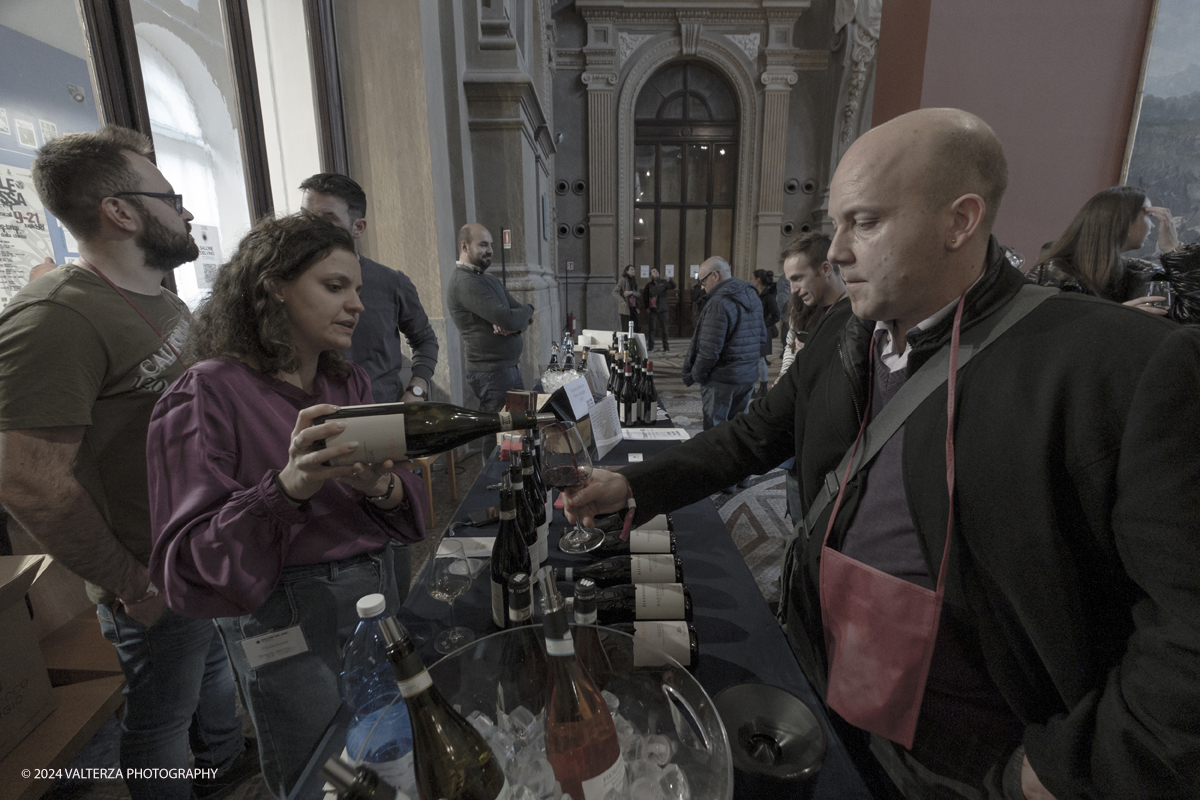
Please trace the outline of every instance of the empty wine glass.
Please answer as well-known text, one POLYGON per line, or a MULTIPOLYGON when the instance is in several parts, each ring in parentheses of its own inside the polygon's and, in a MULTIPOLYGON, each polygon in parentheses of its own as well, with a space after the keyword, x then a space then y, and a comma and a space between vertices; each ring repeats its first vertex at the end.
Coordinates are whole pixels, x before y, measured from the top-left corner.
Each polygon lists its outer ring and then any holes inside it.
MULTIPOLYGON (((541 458, 542 476, 546 483, 570 495, 584 485, 591 476, 593 467, 590 456, 575 424, 571 422, 555 422, 541 427, 543 445, 541 458)), ((560 537, 559 548, 563 553, 576 554, 586 553, 599 547, 605 536, 600 530, 584 527, 578 517, 575 528, 560 537)))
POLYGON ((451 627, 438 635, 434 641, 434 647, 439 653, 448 654, 473 641, 475 637, 470 629, 456 626, 454 612, 454 601, 466 592, 472 581, 470 566, 462 543, 448 539, 443 539, 434 558, 430 580, 429 593, 435 600, 446 602, 450 605, 451 627))

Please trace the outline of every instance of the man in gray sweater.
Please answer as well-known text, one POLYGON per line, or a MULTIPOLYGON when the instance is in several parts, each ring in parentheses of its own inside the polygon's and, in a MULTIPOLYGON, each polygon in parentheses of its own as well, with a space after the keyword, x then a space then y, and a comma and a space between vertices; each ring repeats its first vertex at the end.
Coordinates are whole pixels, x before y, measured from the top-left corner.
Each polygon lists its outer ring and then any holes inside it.
POLYGON ((466 366, 466 379, 480 401, 480 410, 497 411, 504 406, 506 392, 511 389, 523 389, 523 382, 518 366, 523 347, 521 335, 529 325, 534 312, 533 305, 521 303, 509 293, 498 279, 485 273, 492 263, 492 238, 488 230, 478 223, 467 223, 459 231, 459 257, 449 284, 447 304, 450 315, 462 336, 466 366))

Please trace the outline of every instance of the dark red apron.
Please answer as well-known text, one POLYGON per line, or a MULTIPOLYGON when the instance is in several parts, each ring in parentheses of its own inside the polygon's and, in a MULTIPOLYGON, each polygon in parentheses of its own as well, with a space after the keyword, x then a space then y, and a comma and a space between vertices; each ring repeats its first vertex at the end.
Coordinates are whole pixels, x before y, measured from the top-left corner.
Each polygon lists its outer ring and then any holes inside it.
MULTIPOLYGON (((935 591, 887 574, 828 547, 828 540, 843 499, 854 457, 847 466, 823 540, 819 573, 819 588, 825 641, 829 665, 826 704, 853 725, 911 749, 934 649, 942 607, 953 520, 953 501, 955 478, 953 432, 957 360, 964 295, 957 306, 952 333, 948 383, 946 449, 947 484, 950 501, 945 545, 935 591)), ((853 448, 856 452, 870 416, 870 398, 853 448)), ((873 385, 873 376, 868 374, 868 386, 873 385)))

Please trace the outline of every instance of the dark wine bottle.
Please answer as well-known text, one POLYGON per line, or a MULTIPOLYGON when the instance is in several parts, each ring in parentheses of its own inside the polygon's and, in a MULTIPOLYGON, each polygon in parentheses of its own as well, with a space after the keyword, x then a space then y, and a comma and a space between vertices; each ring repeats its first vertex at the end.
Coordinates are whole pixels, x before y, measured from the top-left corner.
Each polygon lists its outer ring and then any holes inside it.
POLYGON ((599 800, 614 792, 618 796, 625 796, 625 770, 621 746, 610 711, 596 684, 577 658, 563 603, 552 578, 545 576, 542 583, 544 592, 544 627, 548 669, 548 694, 545 712, 546 756, 563 792, 581 800, 599 800))
POLYGON ((541 566, 537 527, 533 510, 529 507, 528 497, 524 483, 524 471, 519 459, 514 457, 508 471, 509 484, 513 491, 514 502, 516 509, 516 521, 518 529, 528 549, 530 558, 530 574, 534 573, 541 566))
POLYGON ((699 659, 699 644, 695 629, 691 624, 681 621, 639 621, 632 623, 620 623, 609 626, 615 630, 625 632, 633 637, 632 652, 626 652, 624 647, 608 646, 609 658, 615 670, 623 670, 627 664, 636 667, 659 666, 667 663, 662 654, 668 655, 693 672, 697 668, 699 659))
POLYGON ((683 583, 682 561, 677 557, 667 554, 640 554, 636 555, 618 555, 585 565, 565 568, 563 575, 565 580, 572 581, 582 578, 587 578, 595 582, 596 586, 607 587, 622 584, 646 584, 683 583))
POLYGON ((575 368, 574 357, 574 347, 569 338, 567 338, 564 343, 565 351, 564 349, 563 371, 574 370, 575 368))
POLYGON ((625 427, 636 425, 636 412, 637 406, 636 395, 633 380, 632 364, 629 360, 625 362, 624 375, 620 384, 617 398, 620 424, 625 427))
POLYGON ((532 511, 534 524, 536 528, 537 546, 536 558, 531 554, 532 567, 535 571, 544 564, 548 557, 548 528, 549 522, 546 512, 545 494, 539 490, 537 475, 532 453, 523 451, 521 455, 521 466, 524 482, 524 487, 527 501, 532 511))
POLYGON ((321 774, 333 787, 338 800, 395 800, 399 797, 398 790, 386 783, 375 771, 364 765, 356 767, 336 756, 330 758, 320 770, 321 774))
POLYGON ((508 587, 509 601, 509 627, 515 629, 505 635, 501 658, 501 675, 497 685, 497 706, 502 712, 511 713, 521 706, 526 706, 536 717, 544 706, 547 667, 542 634, 533 625, 532 593, 529 574, 517 573, 509 577, 508 587))
POLYGON ((598 687, 602 689, 607 685, 613 674, 613 669, 607 653, 600 640, 597 624, 596 601, 596 583, 584 577, 574 583, 573 612, 575 626, 572 634, 574 638, 576 657, 592 677, 598 687))
MULTIPOLYGON (((597 515, 595 519, 595 527, 606 532, 620 532, 623 528, 626 515, 625 510, 616 513, 597 515)), ((660 514, 643 524, 639 529, 667 530, 674 531, 673 518, 671 514, 660 514)))
MULTIPOLYGON (((597 590, 597 620, 602 625, 649 620, 691 620, 693 616, 693 605, 690 590, 682 584, 623 584, 597 590)), ((573 598, 568 598, 568 606, 573 608, 573 598)))
POLYGON ((402 695, 408 706, 414 741, 414 766, 418 790, 422 798, 444 798, 448 800, 504 800, 511 790, 503 772, 482 736, 442 696, 433 683, 410 635, 394 617, 381 621, 381 632, 387 645, 387 657, 393 668, 402 695))
POLYGON ((646 372, 641 392, 641 399, 643 406, 642 418, 645 425, 657 425, 658 397, 653 378, 653 361, 646 361, 646 372))
POLYGON ((315 442, 317 450, 343 442, 356 441, 360 444, 354 451, 330 461, 337 466, 356 463, 379 464, 387 460, 398 461, 447 451, 481 437, 555 421, 553 414, 506 412, 491 413, 472 410, 444 403, 423 402, 419 403, 393 403, 342 407, 335 413, 315 419, 314 425, 335 419, 346 424, 346 429, 334 436, 315 442))
POLYGON ((600 547, 588 554, 601 558, 623 555, 640 554, 675 554, 677 549, 674 531, 660 530, 644 530, 638 529, 631 531, 628 541, 621 541, 621 528, 619 527, 614 531, 606 533, 600 547))
POLYGON ((556 372, 560 370, 559 363, 559 348, 557 342, 551 342, 552 350, 548 367, 546 372, 556 372))
POLYGON ((517 524, 515 498, 507 474, 503 478, 504 488, 500 491, 501 505, 499 529, 493 547, 491 561, 491 599, 493 620, 497 627, 504 628, 509 618, 507 589, 509 577, 517 573, 531 574, 531 565, 529 549, 517 524))

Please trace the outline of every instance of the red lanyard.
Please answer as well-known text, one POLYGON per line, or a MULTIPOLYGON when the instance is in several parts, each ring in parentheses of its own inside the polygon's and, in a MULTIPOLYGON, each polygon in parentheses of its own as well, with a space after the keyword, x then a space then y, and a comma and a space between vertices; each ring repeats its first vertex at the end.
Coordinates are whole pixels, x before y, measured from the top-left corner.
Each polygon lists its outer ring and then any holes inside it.
POLYGON ((157 335, 160 341, 168 347, 180 364, 184 363, 180 355, 169 341, 146 315, 128 296, 125 292, 93 265, 80 256, 80 262, 91 271, 97 275, 111 287, 135 310, 157 335))

